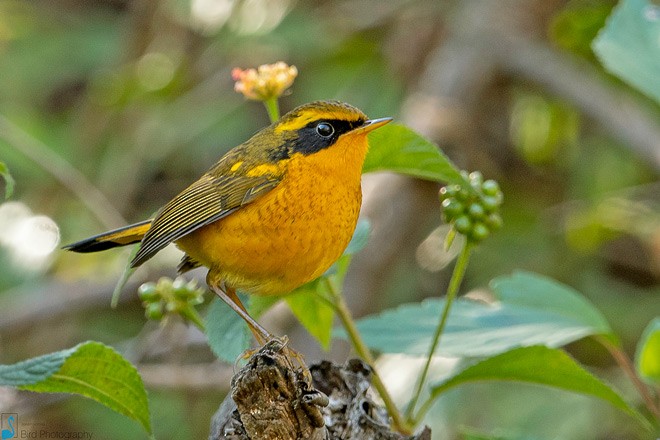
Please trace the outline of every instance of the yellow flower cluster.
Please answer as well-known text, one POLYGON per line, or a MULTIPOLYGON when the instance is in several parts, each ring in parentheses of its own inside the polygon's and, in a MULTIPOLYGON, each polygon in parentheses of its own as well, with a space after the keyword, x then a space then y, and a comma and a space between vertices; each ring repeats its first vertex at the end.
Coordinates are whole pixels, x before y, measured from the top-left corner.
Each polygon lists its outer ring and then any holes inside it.
POLYGON ((241 93, 247 98, 255 100, 266 101, 281 96, 292 84, 298 73, 296 66, 290 66, 283 62, 276 62, 278 63, 261 65, 256 69, 249 69, 243 70, 235 67, 232 71, 232 77, 236 82, 234 87, 236 92, 241 93))

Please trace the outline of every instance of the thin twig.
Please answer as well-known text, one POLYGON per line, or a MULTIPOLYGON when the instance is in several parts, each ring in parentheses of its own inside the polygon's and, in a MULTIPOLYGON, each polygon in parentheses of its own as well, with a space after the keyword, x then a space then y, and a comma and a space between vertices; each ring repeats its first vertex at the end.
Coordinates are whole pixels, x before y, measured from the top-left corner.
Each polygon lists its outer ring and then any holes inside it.
POLYGON ((44 143, 30 135, 5 117, 0 114, 0 137, 16 150, 38 165, 44 170, 50 174, 81 201, 94 215, 104 227, 111 228, 126 224, 126 221, 120 213, 114 209, 111 201, 78 170, 44 143))
POLYGON ((656 404, 646 385, 640 379, 636 372, 632 362, 625 352, 619 347, 614 344, 608 339, 602 336, 597 336, 596 340, 600 342, 610 353, 617 363, 632 382, 642 397, 648 410, 656 419, 660 419, 660 410, 656 404))

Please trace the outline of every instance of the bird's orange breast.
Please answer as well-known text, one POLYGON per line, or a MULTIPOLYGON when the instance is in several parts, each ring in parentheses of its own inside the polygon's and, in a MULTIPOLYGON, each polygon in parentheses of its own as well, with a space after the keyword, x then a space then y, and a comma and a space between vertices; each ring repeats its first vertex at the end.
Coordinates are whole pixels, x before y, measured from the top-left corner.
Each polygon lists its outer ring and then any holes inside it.
POLYGON ((290 158, 278 163, 278 167, 285 167, 281 183, 268 193, 233 213, 178 240, 177 245, 194 259, 210 269, 209 276, 222 280, 230 287, 261 295, 284 294, 321 275, 340 257, 353 235, 361 204, 361 170, 367 147, 366 135, 348 135, 328 149, 311 155, 295 154, 290 158))

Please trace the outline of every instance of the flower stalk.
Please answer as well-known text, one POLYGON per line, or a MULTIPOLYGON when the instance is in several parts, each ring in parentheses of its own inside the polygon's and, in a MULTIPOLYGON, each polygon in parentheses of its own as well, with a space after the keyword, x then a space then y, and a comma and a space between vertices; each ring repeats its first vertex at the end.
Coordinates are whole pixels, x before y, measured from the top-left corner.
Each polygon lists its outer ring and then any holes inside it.
POLYGON ((407 422, 414 425, 418 423, 418 419, 419 415, 414 415, 414 411, 426 381, 432 359, 439 344, 441 336, 446 326, 451 306, 456 296, 466 271, 468 264, 471 251, 471 244, 469 240, 465 240, 464 244, 453 271, 447 290, 444 308, 438 325, 434 333, 432 340, 423 370, 418 382, 412 399, 406 411, 407 422))
POLYGON ((334 284, 330 278, 324 277, 333 305, 348 336, 352 346, 360 358, 361 358, 372 368, 372 384, 379 394, 392 420, 392 425, 394 429, 403 434, 409 435, 411 432, 411 428, 406 422, 397 407, 380 377, 375 368, 375 360, 361 336, 350 311, 344 299, 340 289, 334 284))

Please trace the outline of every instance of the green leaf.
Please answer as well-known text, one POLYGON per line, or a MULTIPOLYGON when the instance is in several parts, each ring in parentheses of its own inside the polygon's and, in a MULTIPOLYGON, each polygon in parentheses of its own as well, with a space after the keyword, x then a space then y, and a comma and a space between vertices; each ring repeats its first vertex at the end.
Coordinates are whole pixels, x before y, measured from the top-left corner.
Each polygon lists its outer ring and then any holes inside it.
POLYGON ((509 276, 498 277, 492 280, 490 286, 497 298, 504 303, 513 304, 532 309, 541 310, 554 315, 559 320, 572 324, 580 325, 590 329, 594 333, 616 338, 612 330, 603 315, 576 290, 549 278, 528 272, 518 271, 509 276))
POLYGON ((590 45, 602 27, 604 26, 606 19, 610 14, 612 10, 612 4, 608 2, 568 2, 556 13, 552 19, 548 29, 548 35, 556 45, 563 49, 570 51, 588 59, 594 59, 594 55, 590 45))
POLYGON ((637 370, 641 377, 650 384, 660 388, 660 317, 656 317, 646 328, 638 344, 635 358, 637 370))
POLYGON ((363 173, 378 171, 391 171, 419 178, 441 182, 465 184, 465 182, 456 166, 443 154, 437 145, 421 136, 406 126, 391 123, 370 133, 368 137, 370 147, 363 168, 363 173))
POLYGON ((9 171, 9 170, 5 163, 0 161, 0 175, 5 181, 5 199, 8 199, 13 193, 15 182, 9 171))
POLYGON ((351 255, 356 253, 363 249, 366 245, 368 241, 371 230, 371 226, 370 221, 364 218, 360 218, 357 223, 355 230, 351 239, 346 249, 343 253, 343 255, 351 255))
POLYGON ((70 349, 48 354, 33 358, 10 365, 0 365, 0 385, 16 387, 30 384, 34 384, 45 380, 59 370, 70 355, 74 353, 77 347, 70 349))
POLYGON ((491 381, 511 381, 528 383, 553 387, 598 398, 608 402, 617 408, 636 418, 647 427, 649 425, 640 414, 623 400, 621 396, 597 378, 583 368, 563 351, 542 346, 531 346, 511 350, 473 364, 444 380, 435 384, 431 388, 432 398, 436 398, 442 393, 453 387, 468 383, 491 381))
MULTIPOLYGON (((602 335, 615 339, 606 322, 596 310, 573 289, 541 276, 529 273, 517 273, 509 277, 496 278, 491 284, 497 302, 490 304, 460 298, 454 301, 438 350, 439 355, 462 357, 477 357, 490 356, 519 346, 542 345, 558 347, 590 335, 602 335)), ((405 353, 413 355, 426 355, 444 305, 444 299, 432 299, 419 303, 404 305, 358 321, 358 327, 365 341, 372 348, 387 353, 405 353)), ((341 329, 338 336, 346 337, 341 329)))
POLYGON ((332 325, 334 317, 334 309, 330 303, 325 299, 329 294, 327 291, 327 283, 321 278, 299 287, 284 298, 294 314, 307 331, 314 337, 325 350, 329 348, 331 337, 332 325))
POLYGON ((73 348, 23 361, 12 365, 0 365, 0 385, 8 385, 35 392, 72 393, 88 397, 119 413, 127 416, 141 424, 146 431, 150 433, 151 429, 147 395, 142 380, 134 366, 112 348, 97 342, 90 341, 78 345, 73 348))
POLYGON ((615 8, 606 25, 593 43, 593 48, 603 65, 610 71, 658 102, 660 102, 660 47, 660 5, 646 0, 622 0, 615 8))
POLYGON ((262 315, 273 306, 278 302, 282 300, 282 297, 273 295, 269 296, 263 296, 251 295, 246 305, 246 307, 250 315, 251 316, 256 319, 262 315))
POLYGON ((211 303, 208 309, 206 319, 206 333, 209 345, 218 358, 229 363, 234 363, 237 358, 250 347, 251 338, 248 327, 243 319, 220 299, 215 298, 211 303))

